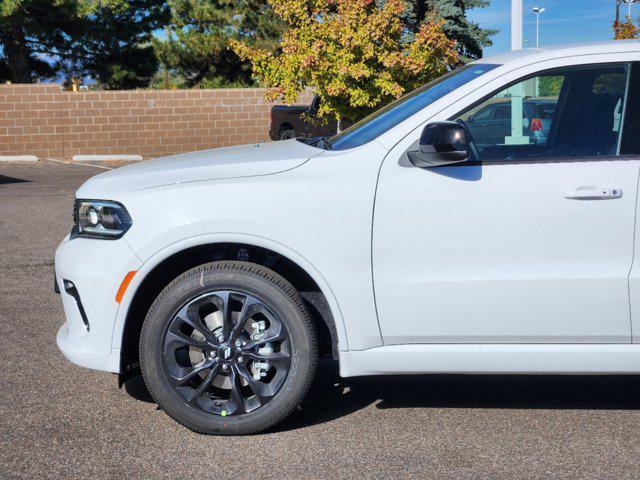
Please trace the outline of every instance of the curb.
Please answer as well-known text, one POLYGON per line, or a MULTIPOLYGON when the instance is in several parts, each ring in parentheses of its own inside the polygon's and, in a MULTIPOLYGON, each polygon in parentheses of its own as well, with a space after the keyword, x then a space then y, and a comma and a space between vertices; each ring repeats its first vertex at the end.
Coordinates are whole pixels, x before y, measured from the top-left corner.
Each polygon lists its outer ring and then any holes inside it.
POLYGON ((111 161, 142 161, 143 157, 140 155, 117 155, 75 155, 71 158, 75 162, 88 162, 111 161))
POLYGON ((38 157, 34 155, 14 155, 4 156, 0 155, 0 162, 36 162, 38 161, 38 157))

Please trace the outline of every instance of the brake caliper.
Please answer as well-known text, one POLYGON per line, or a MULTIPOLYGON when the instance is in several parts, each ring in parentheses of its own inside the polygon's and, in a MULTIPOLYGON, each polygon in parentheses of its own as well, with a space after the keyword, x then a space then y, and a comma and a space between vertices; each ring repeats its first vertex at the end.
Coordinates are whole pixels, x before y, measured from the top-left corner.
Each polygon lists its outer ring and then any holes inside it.
MULTIPOLYGON (((255 380, 259 380, 267 375, 267 373, 270 368, 269 362, 265 361, 254 361, 251 365, 250 370, 252 375, 255 380)), ((251 338, 254 341, 258 340, 263 337, 266 331, 266 323, 263 319, 259 321, 253 321, 251 324, 252 329, 251 338)), ((271 342, 267 342, 259 347, 257 351, 258 355, 268 355, 273 353, 273 346, 271 342)))

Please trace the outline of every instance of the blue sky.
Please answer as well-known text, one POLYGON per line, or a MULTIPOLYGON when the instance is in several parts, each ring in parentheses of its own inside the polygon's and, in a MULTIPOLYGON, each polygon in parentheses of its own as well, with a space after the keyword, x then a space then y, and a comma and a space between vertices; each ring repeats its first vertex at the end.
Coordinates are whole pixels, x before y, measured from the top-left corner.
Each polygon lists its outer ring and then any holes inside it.
MULTIPOLYGON (((612 39, 612 33, 611 25, 615 17, 615 0, 524 0, 524 46, 535 46, 535 16, 531 9, 536 6, 547 8, 545 12, 540 15, 540 42, 542 46, 551 44, 612 39)), ((511 0, 491 0, 491 5, 484 9, 471 10, 468 16, 485 28, 500 29, 499 33, 492 37, 494 45, 486 49, 483 55, 487 56, 510 49, 510 12, 511 0)), ((640 13, 640 4, 635 4, 632 9, 632 16, 637 18, 640 13)), ((621 16, 626 15, 627 9, 626 5, 621 5, 621 16)))

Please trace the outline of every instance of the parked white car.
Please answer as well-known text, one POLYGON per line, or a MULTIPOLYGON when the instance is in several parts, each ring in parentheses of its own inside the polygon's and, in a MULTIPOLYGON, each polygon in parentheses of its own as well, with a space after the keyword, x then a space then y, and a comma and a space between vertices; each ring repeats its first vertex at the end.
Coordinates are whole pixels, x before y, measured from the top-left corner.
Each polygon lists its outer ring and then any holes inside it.
POLYGON ((127 166, 93 177, 77 191, 73 230, 56 251, 55 271, 67 319, 56 339, 64 355, 77 365, 127 375, 140 367, 150 393, 169 415, 189 428, 202 433, 241 434, 261 431, 281 421, 301 402, 313 378, 318 354, 333 354, 343 376, 424 373, 640 373, 640 265, 633 257, 640 249, 636 215, 640 159, 640 41, 618 41, 507 53, 468 64, 396 101, 331 139, 292 140, 183 154, 127 166), (507 132, 483 132, 481 119, 474 118, 473 134, 465 127, 470 113, 483 111, 483 104, 499 104, 509 117, 507 132), (546 104, 544 123, 522 108, 526 104, 546 104))

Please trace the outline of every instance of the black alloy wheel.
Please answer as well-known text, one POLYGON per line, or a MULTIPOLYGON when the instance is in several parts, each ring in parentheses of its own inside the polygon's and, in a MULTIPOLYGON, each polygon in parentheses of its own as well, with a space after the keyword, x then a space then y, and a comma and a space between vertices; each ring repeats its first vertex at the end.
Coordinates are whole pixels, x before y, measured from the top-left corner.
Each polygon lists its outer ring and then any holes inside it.
POLYGON ((251 434, 267 429, 283 420, 303 399, 314 376, 317 359, 317 340, 314 326, 303 300, 291 284, 278 274, 262 266, 246 262, 221 261, 198 266, 177 277, 161 292, 147 313, 140 336, 140 363, 147 388, 160 407, 178 422, 197 432, 209 434, 251 434))
POLYGON ((163 350, 164 369, 174 389, 190 404, 207 412, 223 416, 244 414, 263 406, 275 396, 288 374, 290 362, 289 338, 286 328, 273 312, 259 299, 246 293, 226 290, 220 290, 207 293, 191 300, 175 314, 165 334, 163 350))

